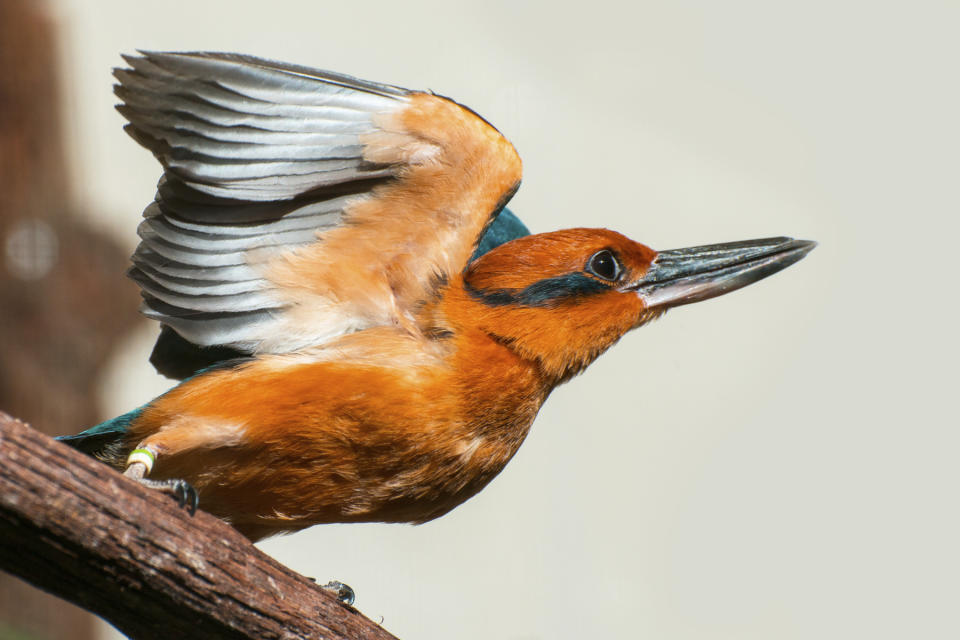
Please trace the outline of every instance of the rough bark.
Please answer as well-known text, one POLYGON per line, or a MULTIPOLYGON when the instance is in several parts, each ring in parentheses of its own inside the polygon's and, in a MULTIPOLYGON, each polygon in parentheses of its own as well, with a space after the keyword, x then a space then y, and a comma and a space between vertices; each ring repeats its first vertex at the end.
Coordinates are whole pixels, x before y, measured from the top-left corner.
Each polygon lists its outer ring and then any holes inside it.
POLYGON ((0 412, 0 568, 102 616, 132 638, 234 638, 285 639, 317 638, 384 639, 394 637, 305 577, 292 572, 258 550, 230 526, 199 510, 193 517, 168 496, 146 489, 94 460, 0 412))
MULTIPOLYGON (((75 431, 79 425, 95 424, 105 417, 97 395, 102 373, 125 336, 139 321, 137 287, 122 276, 129 263, 127 248, 89 225, 89 220, 73 197, 75 191, 64 148, 63 124, 70 120, 63 107, 61 80, 73 70, 60 68, 62 38, 59 21, 50 13, 56 2, 33 0, 0 0, 0 137, 0 407, 43 427, 51 435, 75 431)), ((88 613, 37 589, 10 575, 0 572, 0 636, 46 640, 93 640, 96 623, 88 613)), ((131 233, 139 212, 130 211, 131 233)))

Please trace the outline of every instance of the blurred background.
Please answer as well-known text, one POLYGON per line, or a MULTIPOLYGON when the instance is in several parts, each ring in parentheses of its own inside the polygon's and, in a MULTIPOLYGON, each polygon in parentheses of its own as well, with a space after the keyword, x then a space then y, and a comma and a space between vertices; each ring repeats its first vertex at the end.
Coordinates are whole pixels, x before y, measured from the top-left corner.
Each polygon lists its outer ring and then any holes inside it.
MULTIPOLYGON (((483 115, 512 140, 525 160, 524 186, 510 205, 535 232, 574 226, 605 226, 661 249, 776 235, 815 239, 822 244, 802 263, 745 291, 680 310, 628 336, 584 374, 554 392, 517 457, 485 491, 441 520, 417 527, 393 525, 321 526, 259 546, 303 575, 346 581, 358 591, 358 608, 403 639, 537 639, 607 637, 746 639, 960 637, 960 517, 957 512, 956 319, 960 105, 957 2, 759 1, 592 2, 565 9, 558 3, 374 2, 370 3, 0 0, 0 407, 51 433, 73 432, 144 402, 170 386, 146 362, 157 327, 136 315, 137 289, 123 275, 141 211, 152 197, 160 166, 121 131, 109 70, 136 48, 246 52, 450 95, 483 115)), ((89 640, 119 637, 111 628, 0 573, 0 638, 89 640)))

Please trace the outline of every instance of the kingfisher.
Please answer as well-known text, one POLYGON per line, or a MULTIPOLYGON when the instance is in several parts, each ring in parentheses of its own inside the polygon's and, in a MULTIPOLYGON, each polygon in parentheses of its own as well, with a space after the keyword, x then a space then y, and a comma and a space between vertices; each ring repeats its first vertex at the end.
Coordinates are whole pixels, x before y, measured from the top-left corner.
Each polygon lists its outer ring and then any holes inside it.
POLYGON ((253 541, 327 522, 425 522, 443 515, 483 489, 515 455, 551 390, 581 372, 626 333, 673 308, 725 294, 776 273, 804 257, 816 243, 784 237, 657 251, 608 229, 578 228, 534 234, 505 206, 521 184, 521 160, 509 140, 474 111, 442 95, 372 82, 336 73, 237 54, 139 52, 114 72, 127 132, 156 156, 164 169, 155 198, 144 211, 130 275, 141 289, 144 313, 162 327, 150 360, 158 371, 181 382, 142 407, 63 440, 146 485, 170 493, 189 509, 201 508, 228 522, 253 541))

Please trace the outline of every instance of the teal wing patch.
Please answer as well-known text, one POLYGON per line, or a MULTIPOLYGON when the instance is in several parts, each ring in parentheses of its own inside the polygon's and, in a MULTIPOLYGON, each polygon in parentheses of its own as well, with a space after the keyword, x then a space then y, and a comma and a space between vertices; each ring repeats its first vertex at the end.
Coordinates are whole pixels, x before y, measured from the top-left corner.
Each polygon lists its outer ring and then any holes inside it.
POLYGON ((486 230, 480 240, 469 262, 471 262, 498 246, 517 238, 530 235, 530 231, 522 221, 508 208, 504 208, 486 230))

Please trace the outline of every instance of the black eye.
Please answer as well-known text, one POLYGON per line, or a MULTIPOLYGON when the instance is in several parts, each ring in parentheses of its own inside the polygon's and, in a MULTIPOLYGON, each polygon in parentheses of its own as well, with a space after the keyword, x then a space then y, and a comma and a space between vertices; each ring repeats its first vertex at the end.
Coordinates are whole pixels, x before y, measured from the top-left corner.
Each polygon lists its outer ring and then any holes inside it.
POLYGON ((615 281, 621 273, 621 267, 614 254, 610 250, 604 249, 594 254, 589 260, 587 264, 586 270, 590 273, 606 280, 615 281))

